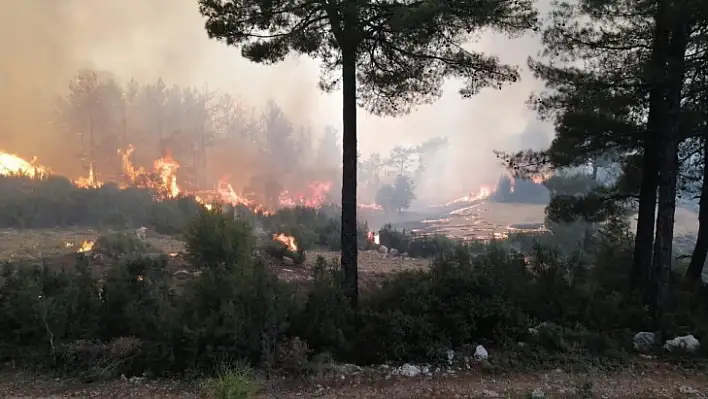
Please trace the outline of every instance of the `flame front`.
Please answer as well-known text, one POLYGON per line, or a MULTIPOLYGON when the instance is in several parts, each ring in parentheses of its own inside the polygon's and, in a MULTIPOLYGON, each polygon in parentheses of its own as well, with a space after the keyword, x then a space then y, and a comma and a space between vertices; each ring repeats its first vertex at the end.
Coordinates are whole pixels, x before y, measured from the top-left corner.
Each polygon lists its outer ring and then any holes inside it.
POLYGON ((379 233, 375 233, 370 231, 367 235, 369 240, 370 241, 377 245, 380 245, 380 235, 379 233))
POLYGON ((283 243, 290 251, 295 252, 299 249, 298 248, 294 237, 281 233, 279 234, 274 234, 273 236, 273 240, 276 241, 283 243))
POLYGON ((463 197, 456 199, 445 204, 444 206, 447 206, 459 203, 467 203, 474 202, 486 199, 492 195, 495 191, 489 186, 484 185, 480 187, 477 193, 471 193, 463 197))
POLYGON ((308 186, 309 194, 301 193, 297 193, 293 195, 287 190, 280 193, 278 201, 281 206, 288 207, 300 206, 313 207, 318 207, 322 206, 331 187, 331 183, 326 181, 312 181, 308 186))
POLYGON ((0 152, 0 175, 6 176, 17 175, 26 176, 32 178, 39 178, 48 174, 49 170, 43 166, 36 164, 36 157, 32 161, 28 161, 16 155, 4 152, 0 152))
POLYGON ((122 166, 122 170, 125 176, 131 183, 137 187, 150 188, 158 192, 157 199, 177 197, 181 191, 177 182, 177 169, 181 166, 172 156, 170 152, 166 151, 164 156, 154 161, 153 166, 153 171, 149 172, 142 167, 136 167, 132 161, 132 156, 135 150, 134 145, 129 145, 125 150, 119 149, 117 153, 121 156, 122 166))

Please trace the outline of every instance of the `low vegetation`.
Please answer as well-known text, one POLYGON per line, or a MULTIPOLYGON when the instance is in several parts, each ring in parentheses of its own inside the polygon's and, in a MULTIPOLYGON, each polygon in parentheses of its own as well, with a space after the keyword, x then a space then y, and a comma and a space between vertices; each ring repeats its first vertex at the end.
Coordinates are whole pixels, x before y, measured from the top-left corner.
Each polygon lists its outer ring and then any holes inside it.
MULTIPOLYGON (((91 380, 130 376, 214 375, 203 388, 217 397, 243 398, 256 389, 244 366, 296 375, 314 373, 321 358, 360 364, 417 362, 431 364, 446 362, 449 349, 469 358, 480 343, 493 354, 485 365, 492 370, 521 368, 527 365, 550 367, 581 361, 606 364, 628 361, 634 333, 651 328, 651 321, 640 299, 623 294, 629 275, 630 247, 608 229, 584 259, 593 259, 592 267, 574 257, 536 246, 533 254, 517 253, 499 242, 473 248, 447 241, 428 270, 403 272, 387 277, 381 285, 363 291, 358 315, 353 314, 344 295, 340 266, 319 258, 312 271, 313 279, 307 288, 277 279, 260 254, 258 242, 249 223, 218 211, 202 211, 193 221, 186 237, 190 259, 201 271, 200 277, 189 281, 178 292, 170 286, 164 257, 127 257, 99 281, 86 270, 86 259, 79 253, 75 271, 53 272, 41 266, 4 265, 0 290, 0 360, 91 380)), ((700 338, 708 332, 705 289, 675 278, 664 330, 667 337, 691 333, 700 338)), ((692 357, 701 360, 702 352, 692 357)))

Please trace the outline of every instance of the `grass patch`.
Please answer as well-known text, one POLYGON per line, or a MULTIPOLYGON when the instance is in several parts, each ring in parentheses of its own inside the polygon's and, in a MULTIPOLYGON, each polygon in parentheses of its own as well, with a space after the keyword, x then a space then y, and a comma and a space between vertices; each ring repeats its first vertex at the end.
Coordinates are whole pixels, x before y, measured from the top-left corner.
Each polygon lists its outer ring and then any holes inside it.
POLYGON ((239 364, 232 367, 224 367, 216 376, 205 381, 201 392, 208 398, 223 399, 245 399, 254 398, 258 390, 258 385, 255 381, 252 370, 247 366, 239 364))

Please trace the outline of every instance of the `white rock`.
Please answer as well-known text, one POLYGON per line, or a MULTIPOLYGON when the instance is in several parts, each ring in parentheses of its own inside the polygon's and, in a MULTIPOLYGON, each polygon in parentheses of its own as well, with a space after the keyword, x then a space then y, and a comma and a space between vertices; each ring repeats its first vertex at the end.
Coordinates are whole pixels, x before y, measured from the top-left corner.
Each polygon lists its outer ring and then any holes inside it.
POLYGON ((141 240, 146 240, 146 234, 147 228, 145 227, 141 227, 135 230, 136 236, 136 237, 141 240))
POLYGON ((283 264, 288 265, 293 265, 294 263, 293 259, 289 257, 285 256, 283 256, 282 259, 283 264))
POLYGON ((394 370, 392 374, 401 376, 410 377, 414 377, 419 375, 422 373, 422 369, 418 366, 406 363, 400 367, 394 370))
POLYGON ((383 245, 380 245, 377 250, 380 253, 384 254, 388 254, 388 250, 389 251, 387 247, 383 245))
POLYGON ((397 249, 393 248, 392 247, 389 251, 389 253, 390 255, 395 257, 396 256, 400 253, 399 252, 397 249))
POLYGON ((483 360, 487 359, 489 355, 487 350, 481 345, 477 345, 474 355, 475 360, 480 361, 478 360, 483 360))
POLYGON ((679 337, 675 337, 674 339, 666 341, 664 348, 669 351, 673 351, 678 350, 685 351, 691 353, 696 351, 700 346, 700 341, 691 334, 679 337))
POLYGON ((448 365, 452 365, 453 363, 455 353, 453 350, 449 350, 448 349, 447 354, 448 365))
POLYGON ((655 344, 655 334, 651 332, 638 332, 633 338, 633 346, 636 351, 641 352, 648 352, 655 344))

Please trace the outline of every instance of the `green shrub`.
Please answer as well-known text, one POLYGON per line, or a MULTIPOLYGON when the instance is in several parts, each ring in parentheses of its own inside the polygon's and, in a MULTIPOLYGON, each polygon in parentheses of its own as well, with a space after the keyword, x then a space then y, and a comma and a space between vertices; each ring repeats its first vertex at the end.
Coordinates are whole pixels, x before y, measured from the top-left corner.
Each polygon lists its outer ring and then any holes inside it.
POLYGON ((390 224, 383 227, 379 232, 379 236, 380 244, 390 248, 394 248, 401 253, 407 253, 409 256, 417 258, 430 258, 450 256, 460 250, 468 250, 468 244, 460 241, 453 240, 443 235, 419 236, 409 235, 404 231, 400 231, 394 230, 390 224))
POLYGON ((109 234, 101 235, 96 241, 92 249, 94 252, 98 252, 110 258, 134 258, 151 254, 159 254, 159 250, 149 243, 139 239, 135 234, 119 233, 111 233, 109 234))
POLYGON ((189 221, 201 207, 193 198, 185 197, 155 201, 150 190, 133 188, 121 189, 114 184, 106 184, 99 188, 77 188, 65 177, 53 176, 43 179, 31 179, 20 176, 0 176, 0 190, 3 194, 0 200, 0 227, 11 228, 46 228, 80 226, 126 228, 148 227, 163 234, 175 234, 183 232, 189 221))
POLYGON ((208 268, 219 267, 229 268, 251 263, 255 246, 255 242, 250 225, 243 221, 235 219, 232 214, 225 214, 218 210, 202 210, 190 225, 185 235, 187 252, 195 266, 208 268))
POLYGON ((313 268, 313 282, 308 288, 305 301, 301 304, 293 317, 292 325, 288 335, 305 338, 309 347, 319 353, 328 352, 344 358, 351 356, 353 349, 353 325, 354 317, 348 299, 344 296, 343 274, 338 263, 333 262, 329 263, 322 257, 318 257, 313 268))

